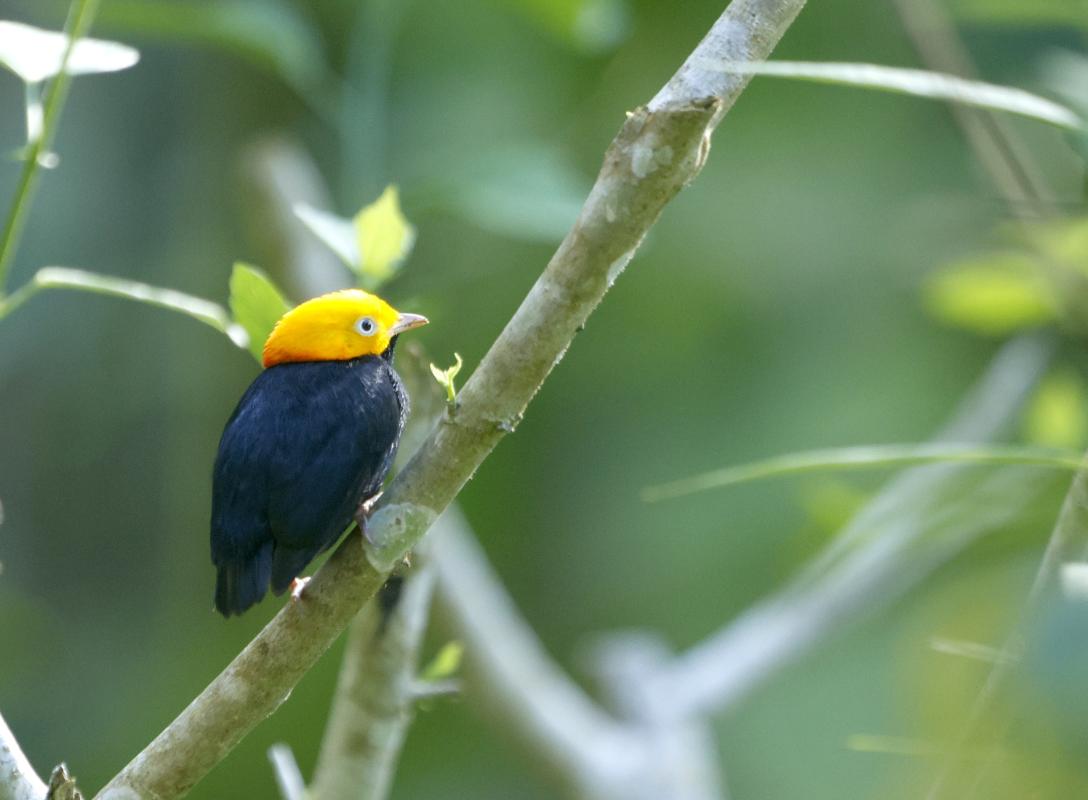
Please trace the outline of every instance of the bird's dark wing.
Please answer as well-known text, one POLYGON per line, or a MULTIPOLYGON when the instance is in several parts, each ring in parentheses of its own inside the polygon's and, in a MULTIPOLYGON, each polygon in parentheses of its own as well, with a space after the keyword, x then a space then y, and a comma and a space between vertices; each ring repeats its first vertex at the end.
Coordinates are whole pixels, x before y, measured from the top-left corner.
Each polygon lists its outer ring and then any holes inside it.
POLYGON ((215 607, 226 616, 241 613, 263 597, 269 584, 274 544, 267 516, 269 489, 268 463, 276 445, 265 433, 276 417, 274 397, 263 372, 247 390, 224 429, 214 467, 211 530, 211 556, 217 570, 215 607))
POLYGON ((398 381, 390 366, 376 358, 350 362, 312 362, 282 365, 265 370, 243 398, 225 431, 216 465, 212 536, 213 559, 224 576, 221 561, 245 566, 227 570, 227 583, 236 590, 226 597, 228 610, 242 604, 244 609, 261 598, 268 586, 280 594, 317 554, 334 543, 349 524, 359 503, 378 491, 391 465, 405 416, 398 381), (256 598, 249 596, 250 578, 260 585, 256 598))
POLYGON ((281 432, 281 443, 269 466, 270 484, 268 518, 275 544, 271 575, 271 590, 280 594, 317 554, 334 543, 349 525, 360 502, 377 492, 390 468, 402 426, 402 412, 391 369, 378 359, 366 359, 356 362, 330 362, 299 365, 291 379, 301 391, 298 407, 290 424, 281 432))

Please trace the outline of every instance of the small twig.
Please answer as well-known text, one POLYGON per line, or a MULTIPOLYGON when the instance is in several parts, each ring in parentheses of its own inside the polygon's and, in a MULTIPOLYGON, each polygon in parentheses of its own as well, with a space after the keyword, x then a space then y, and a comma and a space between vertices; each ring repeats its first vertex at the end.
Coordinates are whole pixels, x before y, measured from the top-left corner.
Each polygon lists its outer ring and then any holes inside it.
POLYGON ((284 743, 278 743, 269 748, 268 757, 273 767, 276 782, 283 800, 304 800, 306 796, 305 783, 300 769, 290 746, 284 743))
POLYGON ((71 80, 67 67, 76 43, 87 34, 97 13, 100 0, 74 0, 64 30, 69 39, 63 54, 58 74, 51 80, 45 100, 40 136, 28 143, 23 167, 0 239, 0 300, 6 293, 7 275, 26 221, 39 175, 42 157, 50 152, 71 80))
POLYGON ((47 793, 47 786, 36 773, 4 719, 0 715, 0 800, 44 800, 47 793))
POLYGON ((358 615, 350 627, 343 663, 309 796, 313 800, 337 800, 348 797, 364 800, 383 800, 388 794, 409 722, 414 714, 417 684, 415 679, 419 648, 426 625, 434 581, 432 569, 426 557, 416 553, 414 568, 404 577, 393 577, 379 596, 358 615))

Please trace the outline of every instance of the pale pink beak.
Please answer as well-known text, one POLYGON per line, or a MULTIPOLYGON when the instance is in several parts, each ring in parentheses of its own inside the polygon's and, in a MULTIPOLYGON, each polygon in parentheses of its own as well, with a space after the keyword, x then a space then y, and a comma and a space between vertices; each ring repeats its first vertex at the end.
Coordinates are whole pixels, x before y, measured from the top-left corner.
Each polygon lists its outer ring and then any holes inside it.
POLYGON ((429 320, 425 317, 421 315, 409 313, 400 313, 395 322, 390 329, 390 335, 397 335, 406 331, 428 324, 429 320))

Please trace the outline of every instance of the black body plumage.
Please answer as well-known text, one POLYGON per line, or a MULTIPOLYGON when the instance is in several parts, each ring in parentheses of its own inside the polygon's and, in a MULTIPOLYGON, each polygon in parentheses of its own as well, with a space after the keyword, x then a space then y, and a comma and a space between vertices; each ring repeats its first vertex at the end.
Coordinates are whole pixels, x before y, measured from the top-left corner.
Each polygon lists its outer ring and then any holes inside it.
POLYGON ((279 595, 316 555, 333 544, 350 524, 360 503, 378 493, 391 467, 408 412, 408 398, 392 365, 393 344, 384 354, 343 361, 320 361, 278 364, 263 371, 244 394, 223 432, 214 468, 211 531, 212 560, 218 570, 214 606, 224 615, 240 614, 260 600, 269 588, 279 595))

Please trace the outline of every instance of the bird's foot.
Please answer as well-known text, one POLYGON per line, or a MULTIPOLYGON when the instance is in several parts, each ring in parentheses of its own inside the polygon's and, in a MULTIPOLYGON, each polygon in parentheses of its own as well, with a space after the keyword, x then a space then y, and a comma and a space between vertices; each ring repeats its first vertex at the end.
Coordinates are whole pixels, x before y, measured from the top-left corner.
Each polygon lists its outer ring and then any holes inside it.
POLYGON ((380 491, 363 502, 359 506, 356 517, 367 518, 373 510, 375 506, 382 496, 384 492, 380 491))
POLYGON ((289 588, 291 600, 294 602, 298 602, 302 600, 302 595, 304 590, 311 581, 311 577, 297 577, 292 580, 289 588))
POLYGON ((365 538, 367 534, 367 524, 369 517, 378 501, 382 495, 381 491, 361 503, 357 509, 355 515, 355 521, 365 538))

